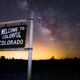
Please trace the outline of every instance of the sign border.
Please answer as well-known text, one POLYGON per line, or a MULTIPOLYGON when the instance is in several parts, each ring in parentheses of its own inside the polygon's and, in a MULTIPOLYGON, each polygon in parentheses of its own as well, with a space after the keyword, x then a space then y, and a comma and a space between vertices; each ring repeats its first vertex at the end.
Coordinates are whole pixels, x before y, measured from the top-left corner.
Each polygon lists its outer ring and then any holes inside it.
MULTIPOLYGON (((27 24, 22 24, 20 25, 20 24, 17 24, 17 25, 7 25, 6 23, 5 26, 2 26, 0 27, 1 30, 2 28, 10 28, 10 27, 21 27, 21 26, 25 26, 26 28, 25 31, 26 31, 25 33, 24 43, 23 46, 21 46, 20 47, 18 46, 18 47, 14 47, 14 45, 13 46, 11 45, 12 47, 11 48, 9 47, 8 48, 4 46, 4 47, 2 47, 2 48, 0 47, 0 52, 1 50, 3 51, 3 50, 8 50, 9 51, 9 48, 11 51, 14 51, 14 50, 20 50, 21 49, 21 50, 25 50, 25 47, 26 47, 26 37, 27 36, 26 33, 27 33, 27 27, 28 25, 27 24), (24 48, 22 49, 22 48, 24 48)), ((6 40, 5 38, 4 40, 6 40)), ((15 38, 16 39, 16 38, 15 38)), ((12 39, 13 40, 13 39, 12 39)), ((8 46, 8 45, 7 45, 8 46)), ((10 45, 9 45, 10 46, 10 45)), ((16 46, 16 45, 15 46, 16 46)))

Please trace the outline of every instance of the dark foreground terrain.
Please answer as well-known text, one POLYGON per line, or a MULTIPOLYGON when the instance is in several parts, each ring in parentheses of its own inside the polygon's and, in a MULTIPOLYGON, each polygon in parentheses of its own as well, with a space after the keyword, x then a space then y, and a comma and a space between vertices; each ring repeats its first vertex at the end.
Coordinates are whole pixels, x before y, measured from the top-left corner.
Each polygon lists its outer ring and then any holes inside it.
MULTIPOLYGON (((80 80, 80 59, 69 59, 59 60, 51 59, 49 60, 45 60, 33 61, 32 74, 32 80, 80 80)), ((0 80, 27 80, 27 61, 25 60, 16 60, 12 59, 10 60, 2 58, 1 60, 0 58, 0 80)))

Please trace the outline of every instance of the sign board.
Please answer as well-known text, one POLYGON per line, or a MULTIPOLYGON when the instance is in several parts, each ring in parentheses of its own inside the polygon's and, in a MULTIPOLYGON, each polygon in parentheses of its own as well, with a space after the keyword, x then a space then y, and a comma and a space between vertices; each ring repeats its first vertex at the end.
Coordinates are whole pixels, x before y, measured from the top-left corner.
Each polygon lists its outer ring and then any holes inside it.
POLYGON ((27 25, 15 25, 17 26, 13 26, 1 27, 0 30, 0 49, 11 48, 24 48, 25 46, 26 35, 27 25))

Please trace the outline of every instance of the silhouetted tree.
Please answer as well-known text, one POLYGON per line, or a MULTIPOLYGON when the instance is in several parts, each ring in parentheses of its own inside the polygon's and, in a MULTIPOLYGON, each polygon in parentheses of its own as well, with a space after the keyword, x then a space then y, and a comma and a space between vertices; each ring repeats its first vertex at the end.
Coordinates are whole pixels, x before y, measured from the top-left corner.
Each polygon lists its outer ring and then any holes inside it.
POLYGON ((53 55, 50 59, 50 60, 54 60, 55 59, 53 55))
POLYGON ((5 56, 1 56, 1 60, 5 60, 5 56))
POLYGON ((12 57, 12 60, 14 60, 14 57, 12 57))
POLYGON ((76 57, 74 57, 74 59, 79 59, 76 57))

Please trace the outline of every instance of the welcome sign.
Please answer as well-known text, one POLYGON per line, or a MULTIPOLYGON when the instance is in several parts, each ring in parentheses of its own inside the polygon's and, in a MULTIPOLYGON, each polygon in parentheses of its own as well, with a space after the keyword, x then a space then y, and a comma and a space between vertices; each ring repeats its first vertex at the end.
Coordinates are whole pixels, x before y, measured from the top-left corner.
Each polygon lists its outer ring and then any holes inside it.
POLYGON ((18 25, 16 26, 1 27, 0 30, 0 47, 1 49, 10 48, 21 48, 25 47, 26 34, 27 26, 28 25, 18 25))

